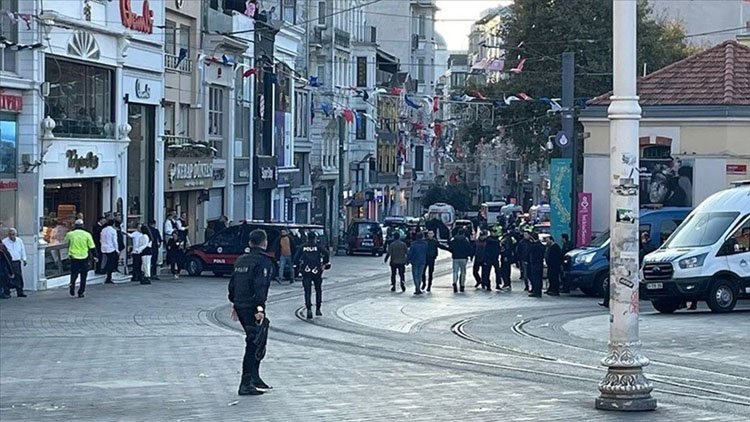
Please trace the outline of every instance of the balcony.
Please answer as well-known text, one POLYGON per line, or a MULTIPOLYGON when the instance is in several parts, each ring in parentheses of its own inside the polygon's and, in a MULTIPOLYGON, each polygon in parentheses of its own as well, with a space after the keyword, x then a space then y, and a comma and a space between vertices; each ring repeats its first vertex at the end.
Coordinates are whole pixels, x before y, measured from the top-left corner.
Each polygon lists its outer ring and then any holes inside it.
POLYGON ((193 63, 192 59, 188 58, 183 59, 178 65, 178 56, 173 54, 165 53, 164 58, 164 65, 166 69, 177 71, 185 73, 192 73, 193 67, 193 63))
POLYGON ((334 28, 334 40, 335 44, 346 48, 350 48, 351 37, 349 32, 342 30, 338 28, 334 28))
POLYGON ((189 137, 182 136, 164 135, 162 138, 165 145, 166 157, 183 157, 210 158, 215 157, 218 151, 212 141, 196 141, 189 137))

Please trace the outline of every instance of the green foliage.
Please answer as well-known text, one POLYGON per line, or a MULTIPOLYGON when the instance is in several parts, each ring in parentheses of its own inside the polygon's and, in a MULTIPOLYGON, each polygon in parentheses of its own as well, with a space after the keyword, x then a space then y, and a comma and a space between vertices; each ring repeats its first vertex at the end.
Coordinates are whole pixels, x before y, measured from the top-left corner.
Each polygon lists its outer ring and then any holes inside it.
POLYGON ((423 194, 421 201, 424 208, 436 203, 446 203, 453 206, 458 211, 466 211, 472 209, 472 192, 466 184, 452 185, 442 186, 434 185, 423 194))
MULTIPOLYGON (((505 48, 505 69, 515 67, 523 58, 527 59, 522 74, 512 74, 507 79, 478 88, 471 87, 466 91, 469 96, 478 90, 488 98, 497 99, 523 92, 536 99, 540 97, 559 98, 562 94, 562 53, 569 50, 576 53, 575 97, 590 98, 609 92, 612 86, 612 59, 613 11, 612 0, 516 0, 510 7, 512 12, 501 32, 505 48)), ((549 154, 544 148, 549 135, 554 135, 560 128, 560 116, 547 114, 548 106, 537 102, 514 102, 508 107, 497 107, 495 123, 504 127, 500 134, 502 140, 515 146, 527 161, 542 161, 549 158, 549 154)), ((697 51, 687 43, 684 30, 680 25, 652 18, 647 0, 641 0, 639 4, 638 43, 638 63, 646 65, 650 73, 697 51)), ((472 152, 480 138, 491 139, 498 134, 496 130, 484 128, 473 122, 462 128, 461 139, 472 152)))

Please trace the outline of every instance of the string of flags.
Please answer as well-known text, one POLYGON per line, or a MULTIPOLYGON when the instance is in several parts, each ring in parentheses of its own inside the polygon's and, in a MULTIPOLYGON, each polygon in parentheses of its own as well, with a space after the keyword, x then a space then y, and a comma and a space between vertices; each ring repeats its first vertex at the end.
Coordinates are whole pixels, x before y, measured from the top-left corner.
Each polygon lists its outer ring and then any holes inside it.
POLYGON ((4 15, 8 17, 11 25, 15 25, 19 23, 19 21, 23 21, 26 25, 26 30, 31 30, 31 20, 37 16, 31 14, 25 13, 20 13, 10 10, 2 9, 0 11, 0 15, 4 15))

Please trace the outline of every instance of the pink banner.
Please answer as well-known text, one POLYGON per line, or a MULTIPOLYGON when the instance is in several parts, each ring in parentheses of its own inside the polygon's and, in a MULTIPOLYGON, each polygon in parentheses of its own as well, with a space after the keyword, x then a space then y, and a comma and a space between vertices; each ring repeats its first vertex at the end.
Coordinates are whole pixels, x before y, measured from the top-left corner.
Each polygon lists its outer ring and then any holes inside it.
POLYGON ((578 193, 577 222, 577 241, 576 245, 579 247, 588 246, 592 239, 592 225, 591 221, 592 217, 592 197, 591 193, 578 193))

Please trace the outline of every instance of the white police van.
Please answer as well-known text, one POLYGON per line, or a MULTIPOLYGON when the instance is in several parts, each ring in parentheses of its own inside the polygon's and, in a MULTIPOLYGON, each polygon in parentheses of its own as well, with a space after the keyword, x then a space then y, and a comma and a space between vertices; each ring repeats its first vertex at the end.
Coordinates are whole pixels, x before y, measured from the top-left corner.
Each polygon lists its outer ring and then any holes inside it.
POLYGON ((644 258, 640 291, 641 297, 649 299, 656 310, 663 313, 671 313, 683 307, 687 301, 705 301, 713 312, 728 312, 734 309, 738 299, 750 298, 750 181, 736 183, 734 187, 714 194, 701 203, 682 223, 661 247, 644 258))

